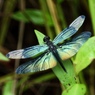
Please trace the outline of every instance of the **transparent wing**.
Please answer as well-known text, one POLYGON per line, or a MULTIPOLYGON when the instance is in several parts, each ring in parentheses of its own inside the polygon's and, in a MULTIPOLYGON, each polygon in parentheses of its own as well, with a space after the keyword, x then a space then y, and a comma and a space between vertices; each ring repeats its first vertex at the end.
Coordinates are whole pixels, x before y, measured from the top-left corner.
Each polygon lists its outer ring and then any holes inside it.
POLYGON ((86 16, 82 15, 80 16, 72 22, 69 26, 70 27, 68 27, 65 29, 59 34, 58 33, 58 37, 57 35, 54 40, 53 41, 53 42, 55 45, 59 43, 61 43, 66 39, 70 37, 76 33, 79 28, 80 28, 83 23, 85 19, 85 17, 86 16))
POLYGON ((6 55, 8 58, 15 59, 22 59, 36 56, 37 55, 42 53, 48 49, 47 45, 38 45, 30 47, 24 49, 16 50, 10 52, 6 55))
POLYGON ((57 49, 60 57, 61 57, 62 60, 65 60, 75 55, 83 44, 86 42, 91 35, 91 33, 89 32, 84 32, 82 33, 78 36, 72 39, 72 41, 68 42, 64 45, 61 45, 60 48, 57 49))
POLYGON ((21 65, 16 69, 16 73, 18 74, 22 74, 32 72, 42 71, 53 67, 57 64, 57 62, 53 55, 51 54, 53 53, 47 53, 49 54, 46 53, 45 55, 41 55, 41 56, 31 61, 25 63, 21 65))

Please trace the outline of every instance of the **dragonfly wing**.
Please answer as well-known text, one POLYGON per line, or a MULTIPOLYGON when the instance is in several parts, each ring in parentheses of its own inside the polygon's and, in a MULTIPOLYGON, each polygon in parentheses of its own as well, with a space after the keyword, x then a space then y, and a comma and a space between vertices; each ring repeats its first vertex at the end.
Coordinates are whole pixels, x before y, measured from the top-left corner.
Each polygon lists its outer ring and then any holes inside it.
POLYGON ((76 33, 79 28, 80 28, 83 23, 85 19, 85 17, 86 16, 82 15, 80 16, 72 22, 69 26, 70 27, 68 27, 65 29, 59 34, 58 33, 58 37, 57 35, 54 40, 53 41, 53 42, 55 45, 59 43, 61 43, 66 39, 70 37, 76 33))
POLYGON ((39 57, 31 61, 25 63, 21 65, 16 69, 16 73, 18 74, 22 74, 32 72, 34 72, 46 70, 53 67, 57 64, 57 62, 55 58, 52 53, 47 53, 43 55, 42 55, 39 57))
POLYGON ((75 55, 83 44, 86 42, 91 35, 91 33, 89 32, 84 32, 82 33, 78 36, 74 38, 69 42, 68 41, 65 45, 61 45, 60 48, 57 49, 60 56, 62 60, 65 60, 75 55))
POLYGON ((6 55, 8 58, 15 59, 21 59, 33 57, 37 55, 42 53, 48 49, 47 45, 38 45, 30 47, 24 49, 16 50, 10 52, 6 55))

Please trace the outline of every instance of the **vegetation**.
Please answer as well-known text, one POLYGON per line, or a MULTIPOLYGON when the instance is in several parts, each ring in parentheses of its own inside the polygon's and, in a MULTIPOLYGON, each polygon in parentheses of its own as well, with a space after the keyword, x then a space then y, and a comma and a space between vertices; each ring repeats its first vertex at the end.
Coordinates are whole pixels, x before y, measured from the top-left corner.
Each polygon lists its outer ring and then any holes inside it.
POLYGON ((17 0, 4 0, 6 1, 1 0, 0 3, 0 95, 53 95, 95 95, 95 64, 95 50, 94 46, 95 42, 95 15, 94 17, 95 0, 36 0, 17 0), (83 25, 78 32, 79 33, 80 33, 86 30, 91 32, 92 36, 83 46, 75 56, 71 58, 73 65, 70 60, 71 59, 64 61, 63 62, 68 70, 69 74, 66 74, 62 71, 58 65, 54 68, 41 72, 33 73, 18 75, 14 72, 17 67, 27 61, 28 61, 28 59, 24 60, 10 60, 5 56, 8 52, 13 50, 27 47, 38 44, 42 44, 43 42, 43 35, 47 35, 52 39, 71 23, 72 21, 80 15, 85 15, 86 19, 83 25), (36 31, 39 30, 40 32, 36 31), (37 41, 38 38, 38 43, 37 41))

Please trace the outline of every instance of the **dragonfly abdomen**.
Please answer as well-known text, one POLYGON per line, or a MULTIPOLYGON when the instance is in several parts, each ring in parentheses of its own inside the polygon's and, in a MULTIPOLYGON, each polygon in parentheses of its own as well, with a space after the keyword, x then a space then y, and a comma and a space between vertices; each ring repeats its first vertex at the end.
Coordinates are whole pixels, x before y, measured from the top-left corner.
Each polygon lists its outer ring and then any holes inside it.
POLYGON ((49 47, 49 51, 52 52, 52 53, 58 62, 61 66, 66 73, 66 70, 62 63, 61 57, 60 59, 58 52, 57 53, 57 49, 56 46, 51 42, 49 37, 47 35, 44 39, 44 41, 47 45, 49 47))
POLYGON ((63 69, 66 73, 67 72, 65 68, 59 55, 56 49, 54 50, 52 50, 52 52, 54 56, 63 69))

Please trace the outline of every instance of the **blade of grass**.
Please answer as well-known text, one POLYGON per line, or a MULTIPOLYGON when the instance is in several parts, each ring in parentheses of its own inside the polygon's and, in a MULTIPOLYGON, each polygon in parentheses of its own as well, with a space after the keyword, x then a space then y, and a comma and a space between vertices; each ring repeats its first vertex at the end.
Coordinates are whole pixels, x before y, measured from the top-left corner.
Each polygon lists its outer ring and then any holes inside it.
POLYGON ((16 0, 6 0, 5 3, 4 7, 5 6, 4 10, 4 14, 5 14, 2 19, 1 24, 2 22, 0 32, 0 45, 4 45, 3 44, 5 40, 5 36, 6 37, 9 25, 10 21, 11 17, 10 19, 10 14, 11 14, 15 7, 16 0))
POLYGON ((59 26, 57 13, 56 8, 52 0, 46 0, 48 5, 49 10, 51 14, 52 19, 54 24, 56 34, 59 34, 61 30, 60 26, 59 26))
MULTIPOLYGON (((19 35, 18 40, 17 49, 23 48, 22 47, 22 45, 24 33, 24 26, 25 26, 24 22, 20 22, 19 35)), ((16 95, 16 91, 17 79, 17 75, 15 73, 14 80, 14 84, 13 89, 14 95, 16 95)), ((21 0, 20 1, 20 9, 23 10, 25 9, 25 1, 21 0)), ((14 69, 16 69, 19 65, 20 60, 15 60, 15 65, 14 69)))
POLYGON ((7 77, 6 76, 7 80, 4 85, 3 87, 3 91, 2 95, 14 95, 14 93, 12 89, 13 89, 13 79, 12 81, 11 77, 7 77))
MULTIPOLYGON (((41 7, 42 13, 43 11, 43 16, 45 20, 44 19, 45 23, 45 27, 47 32, 47 36, 48 34, 50 38, 53 39, 53 34, 51 30, 51 28, 47 22, 48 22, 47 14, 49 14, 46 2, 45 0, 39 0, 41 7)), ((50 15, 50 17, 51 17, 51 16, 50 15)), ((52 22, 52 21, 51 20, 51 22, 52 22)), ((52 24, 52 26, 53 26, 53 25, 52 24)))
POLYGON ((62 28, 66 28, 67 25, 64 14, 60 3, 58 3, 57 2, 56 7, 57 5, 58 15, 60 19, 60 22, 62 22, 62 28))
POLYGON ((93 33, 95 37, 95 0, 88 0, 90 11, 91 15, 91 19, 93 28, 93 33))

